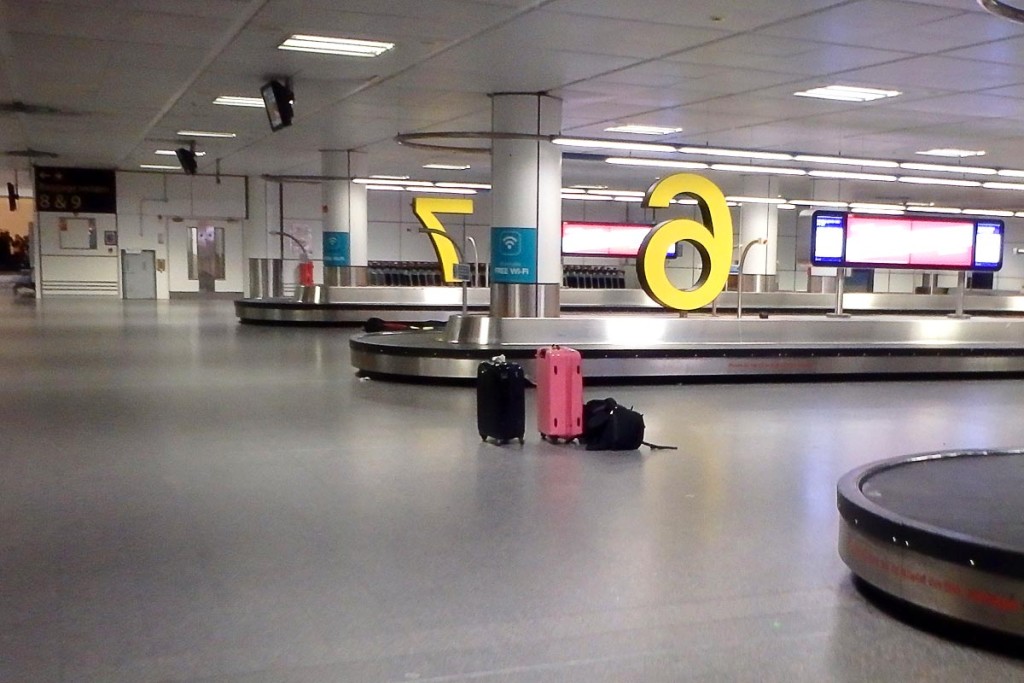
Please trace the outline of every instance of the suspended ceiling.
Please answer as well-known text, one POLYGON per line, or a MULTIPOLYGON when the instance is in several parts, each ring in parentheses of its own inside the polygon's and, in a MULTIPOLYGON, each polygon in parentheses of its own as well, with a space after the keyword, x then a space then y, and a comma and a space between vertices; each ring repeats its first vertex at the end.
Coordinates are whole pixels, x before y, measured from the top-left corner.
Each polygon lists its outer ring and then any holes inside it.
MULTIPOLYGON (((951 163, 916 153, 936 146, 986 150, 986 156, 962 162, 1004 168, 1024 168, 1024 26, 988 14, 973 0, 695 0, 0 0, 0 100, 50 108, 44 113, 0 113, 0 151, 44 150, 60 156, 40 163, 136 170, 144 163, 169 163, 153 151, 190 142, 175 132, 184 129, 233 131, 235 140, 198 140, 201 172, 212 172, 218 158, 222 172, 250 174, 319 174, 321 149, 361 149, 369 153, 369 172, 439 180, 488 181, 488 157, 414 150, 393 141, 397 132, 490 130, 490 92, 542 90, 563 99, 563 134, 622 138, 603 130, 615 124, 642 123, 683 128, 658 142, 951 163), (220 94, 255 96, 268 77, 290 78, 296 94, 294 126, 272 134, 262 110, 213 105, 220 94), (276 45, 295 32, 390 41, 397 46, 379 58, 367 59, 281 51, 276 45), (861 104, 795 97, 793 92, 835 83, 900 90, 899 97, 861 104), (469 171, 432 171, 421 168, 427 162, 469 163, 469 171)), ((1024 193, 847 182, 845 190, 864 200, 937 199, 982 207, 1024 208, 1024 193)), ((565 163, 565 184, 595 182, 636 189, 661 172, 574 161, 565 163)), ((784 180, 777 191, 790 195, 815 192, 808 179, 784 180)), ((26 157, 5 156, 0 167, 27 168, 26 157)))

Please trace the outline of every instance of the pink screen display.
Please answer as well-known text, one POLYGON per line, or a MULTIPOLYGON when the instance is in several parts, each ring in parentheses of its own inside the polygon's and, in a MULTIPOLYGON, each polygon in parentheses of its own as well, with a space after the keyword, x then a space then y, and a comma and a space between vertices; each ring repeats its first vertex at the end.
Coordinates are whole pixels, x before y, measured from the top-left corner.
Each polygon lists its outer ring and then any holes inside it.
POLYGON ((974 222, 925 220, 849 215, 847 225, 846 262, 865 264, 969 268, 973 263, 974 222))
POLYGON ((592 255, 596 256, 635 257, 644 238, 650 231, 652 226, 643 224, 631 224, 580 222, 565 221, 562 227, 562 253, 569 255, 592 255))

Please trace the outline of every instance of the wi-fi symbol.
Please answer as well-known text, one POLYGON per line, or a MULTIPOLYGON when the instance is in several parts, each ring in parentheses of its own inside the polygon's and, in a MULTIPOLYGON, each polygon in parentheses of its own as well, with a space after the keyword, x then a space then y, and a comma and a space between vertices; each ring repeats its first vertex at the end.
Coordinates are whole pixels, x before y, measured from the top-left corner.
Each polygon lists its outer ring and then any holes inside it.
POLYGON ((506 251, 511 251, 517 246, 518 242, 518 238, 514 235, 506 235, 501 240, 504 247, 506 251))

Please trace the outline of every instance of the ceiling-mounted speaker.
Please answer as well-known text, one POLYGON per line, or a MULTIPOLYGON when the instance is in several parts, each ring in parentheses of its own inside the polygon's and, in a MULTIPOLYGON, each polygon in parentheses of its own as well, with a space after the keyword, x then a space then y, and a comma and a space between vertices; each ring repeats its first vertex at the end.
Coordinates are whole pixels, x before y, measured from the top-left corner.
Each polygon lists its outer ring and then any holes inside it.
POLYGON ((17 201, 19 197, 17 190, 14 183, 8 182, 7 185, 9 208, 11 212, 17 211, 17 201))
POLYGON ((175 154, 184 172, 189 175, 194 175, 197 171, 197 164, 195 152, 187 148, 182 147, 175 150, 175 154))
POLYGON ((294 99, 294 93, 289 86, 276 80, 270 80, 261 87, 261 94, 272 132, 291 125, 294 113, 293 109, 294 99))

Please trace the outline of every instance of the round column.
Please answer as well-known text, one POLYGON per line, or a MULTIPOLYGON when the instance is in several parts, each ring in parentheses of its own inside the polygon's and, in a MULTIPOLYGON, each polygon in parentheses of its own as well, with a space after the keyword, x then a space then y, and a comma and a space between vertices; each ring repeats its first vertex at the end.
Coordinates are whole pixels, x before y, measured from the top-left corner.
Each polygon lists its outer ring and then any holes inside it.
MULTIPOLYGON (((774 291, 777 268, 778 222, 778 208, 773 204, 744 202, 740 210, 739 233, 736 246, 738 258, 742 257, 745 247, 753 242, 740 268, 739 277, 744 278, 743 291, 774 291)), ((748 176, 744 178, 743 191, 744 196, 772 198, 777 194, 777 179, 760 176, 748 176)))
POLYGON ((332 178, 350 178, 346 180, 326 180, 323 184, 323 245, 325 284, 332 286, 366 286, 368 279, 368 251, 367 247, 368 231, 367 192, 365 185, 354 183, 350 179, 364 176, 366 171, 366 153, 349 150, 322 150, 322 175, 332 178))
MULTIPOLYGON (((496 317, 558 317, 560 304, 559 296, 562 278, 561 250, 561 152, 557 146, 544 139, 494 139, 492 145, 492 203, 490 313, 496 317)), ((500 93, 492 95, 492 132, 539 136, 558 135, 561 125, 561 99, 538 93, 500 93)))

